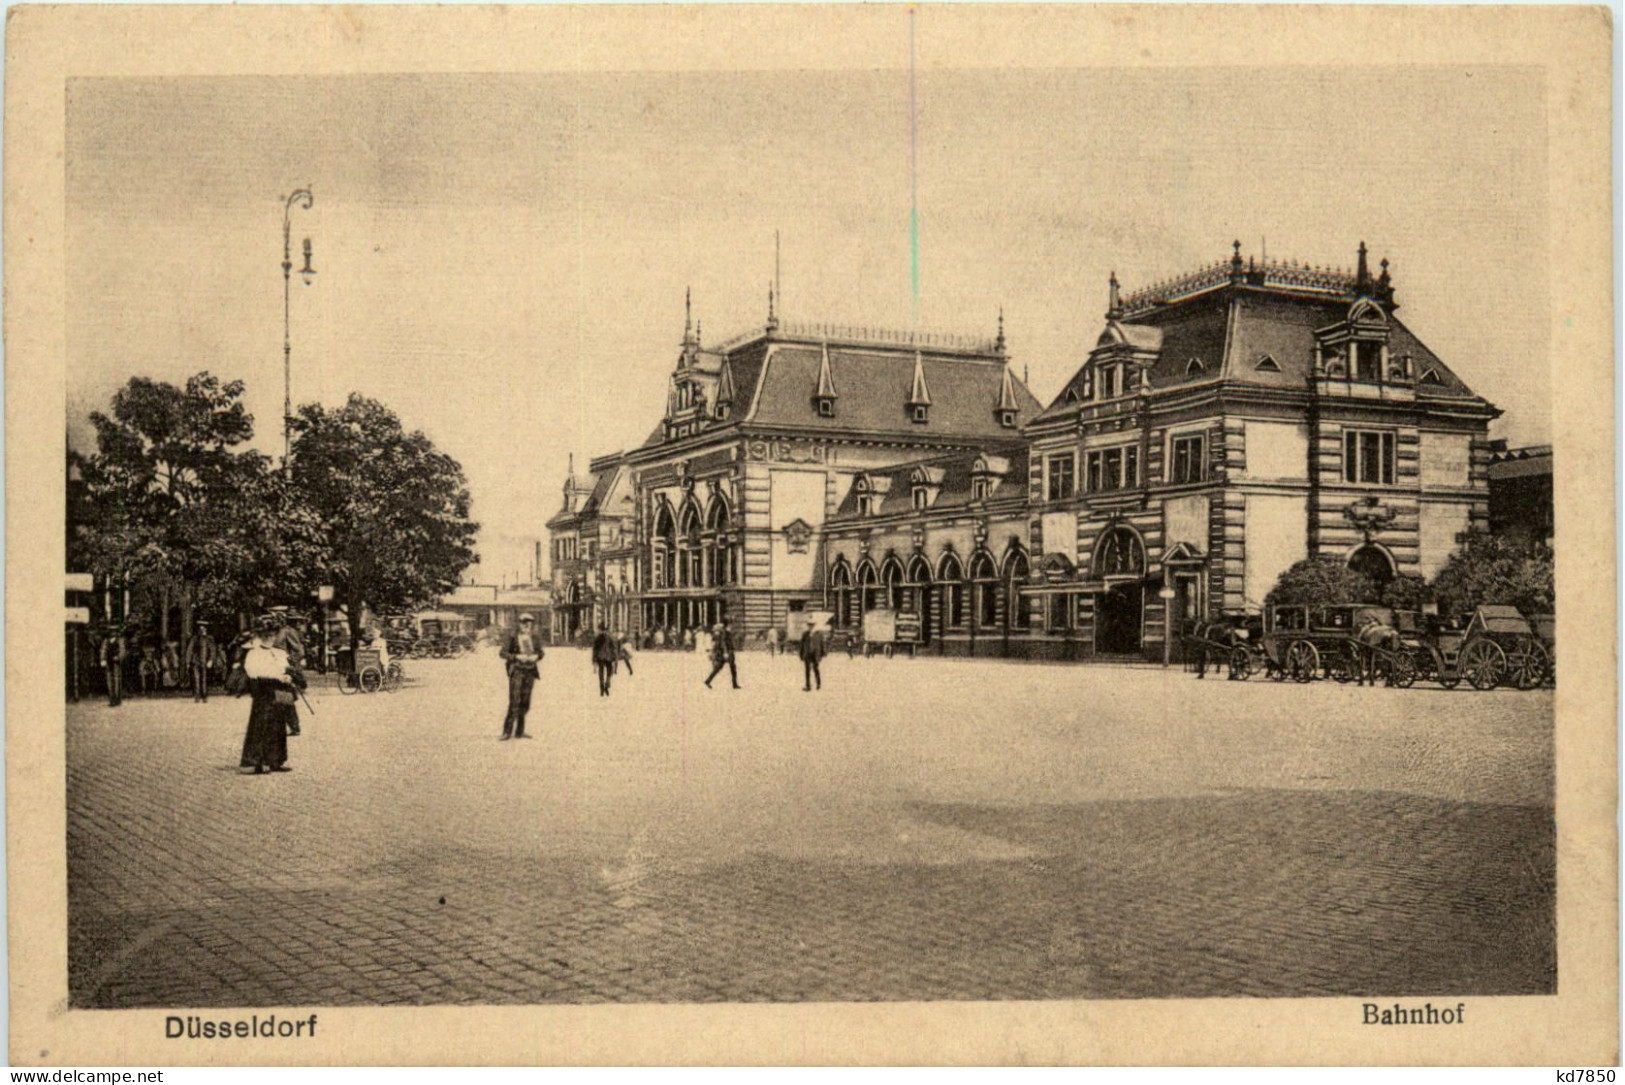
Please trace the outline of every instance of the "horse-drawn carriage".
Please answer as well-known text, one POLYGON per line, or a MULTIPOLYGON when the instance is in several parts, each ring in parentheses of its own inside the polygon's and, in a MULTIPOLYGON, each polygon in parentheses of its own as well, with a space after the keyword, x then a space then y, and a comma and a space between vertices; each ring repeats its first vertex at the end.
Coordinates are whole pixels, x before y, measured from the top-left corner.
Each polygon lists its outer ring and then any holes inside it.
POLYGON ((1187 624, 1183 638, 1187 664, 1195 664, 1203 674, 1209 666, 1224 666, 1229 680, 1244 680, 1265 669, 1266 661, 1262 645, 1263 620, 1257 615, 1238 614, 1222 616, 1215 620, 1196 620, 1187 624))
POLYGON ((1359 678, 1362 674, 1381 675, 1387 683, 1404 688, 1413 684, 1417 676, 1414 649, 1405 643, 1391 608, 1370 604, 1338 604, 1313 607, 1297 604, 1272 607, 1262 645, 1266 672, 1273 680, 1306 682, 1323 677, 1344 682, 1359 678))
POLYGON ((1400 612, 1406 621, 1419 627, 1413 658, 1421 675, 1449 689, 1464 681, 1478 690, 1489 690, 1505 684, 1521 690, 1530 690, 1547 681, 1550 670, 1550 655, 1537 628, 1512 605, 1482 605, 1464 622, 1450 622, 1412 612, 1400 612))
POLYGON ((416 622, 417 630, 409 653, 415 658, 453 658, 472 650, 475 643, 476 623, 473 619, 454 612, 441 611, 418 615, 416 622))

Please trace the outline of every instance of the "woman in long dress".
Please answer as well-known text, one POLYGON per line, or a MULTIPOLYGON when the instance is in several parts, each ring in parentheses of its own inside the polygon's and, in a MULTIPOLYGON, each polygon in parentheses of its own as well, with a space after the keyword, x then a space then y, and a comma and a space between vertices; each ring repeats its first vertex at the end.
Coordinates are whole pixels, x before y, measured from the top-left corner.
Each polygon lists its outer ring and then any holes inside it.
POLYGON ((297 715, 297 691, 305 688, 306 680, 302 669, 290 660, 286 651, 271 645, 277 629, 273 622, 256 626, 256 634, 242 660, 252 699, 251 710, 240 762, 240 770, 256 774, 291 771, 287 764, 288 717, 297 715))

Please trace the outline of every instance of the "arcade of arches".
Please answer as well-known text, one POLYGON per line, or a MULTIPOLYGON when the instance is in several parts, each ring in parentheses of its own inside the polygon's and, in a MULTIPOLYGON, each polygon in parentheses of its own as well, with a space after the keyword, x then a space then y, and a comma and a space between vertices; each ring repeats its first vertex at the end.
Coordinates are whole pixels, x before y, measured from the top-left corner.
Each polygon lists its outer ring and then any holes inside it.
POLYGON ((703 510, 692 495, 676 509, 662 500, 655 513, 650 550, 650 590, 643 603, 644 627, 682 630, 711 627, 728 615, 723 590, 740 584, 741 540, 726 498, 716 493, 703 510))

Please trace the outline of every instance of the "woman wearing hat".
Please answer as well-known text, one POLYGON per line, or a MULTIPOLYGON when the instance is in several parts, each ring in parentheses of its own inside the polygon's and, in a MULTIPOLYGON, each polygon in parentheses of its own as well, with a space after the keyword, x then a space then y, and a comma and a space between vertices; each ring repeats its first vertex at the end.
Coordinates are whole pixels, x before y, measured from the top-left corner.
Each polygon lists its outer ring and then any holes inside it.
POLYGON ((255 623, 255 637, 250 642, 241 663, 253 698, 239 769, 256 773, 291 771, 286 764, 289 718, 293 717, 297 734, 297 691, 306 688, 306 679, 301 668, 290 660, 286 651, 271 644, 281 625, 275 617, 266 616, 255 623))

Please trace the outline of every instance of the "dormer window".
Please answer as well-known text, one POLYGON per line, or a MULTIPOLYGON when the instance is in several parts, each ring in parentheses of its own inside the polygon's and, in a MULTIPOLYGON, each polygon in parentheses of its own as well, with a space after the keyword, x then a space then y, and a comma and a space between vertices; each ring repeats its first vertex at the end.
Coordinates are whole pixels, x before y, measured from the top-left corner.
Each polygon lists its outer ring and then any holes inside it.
POLYGON ((1186 376, 1193 376, 1201 373, 1205 373, 1206 369, 1205 365, 1200 358, 1192 357, 1188 362, 1186 368, 1186 376))
POLYGON ((1099 398, 1103 400, 1115 398, 1120 394, 1120 367, 1116 365, 1102 365, 1100 369, 1100 377, 1099 398))
POLYGON ((835 401, 833 397, 821 396, 817 398, 817 410, 820 417, 831 418, 835 416, 835 401))
POLYGON ((715 417, 720 420, 726 419, 729 415, 729 403, 721 402, 716 405, 715 412, 715 417))
POLYGON ((997 412, 1000 426, 1004 428, 1015 428, 1017 421, 1017 412, 1007 409, 997 412))
POLYGON ((923 424, 928 422, 929 404, 916 404, 911 406, 910 411, 910 417, 912 422, 916 424, 923 424))
POLYGON ((916 485, 912 491, 912 506, 915 511, 922 511, 927 509, 929 505, 929 495, 927 489, 922 485, 916 485))
POLYGON ((1356 341, 1351 346, 1353 354, 1352 374, 1355 379, 1375 381, 1381 378, 1383 348, 1381 343, 1373 341, 1356 341))
POLYGON ((971 493, 972 491, 972 499, 978 501, 984 501, 988 498, 990 491, 990 481, 986 478, 974 478, 972 482, 971 493))
POLYGON ((1258 371, 1271 372, 1281 372, 1281 366, 1274 360, 1272 356, 1266 353, 1258 361, 1255 367, 1258 371))
POLYGON ((874 514, 878 507, 877 496, 873 491, 869 478, 865 476, 860 476, 853 485, 856 496, 857 515, 866 517, 874 514))

